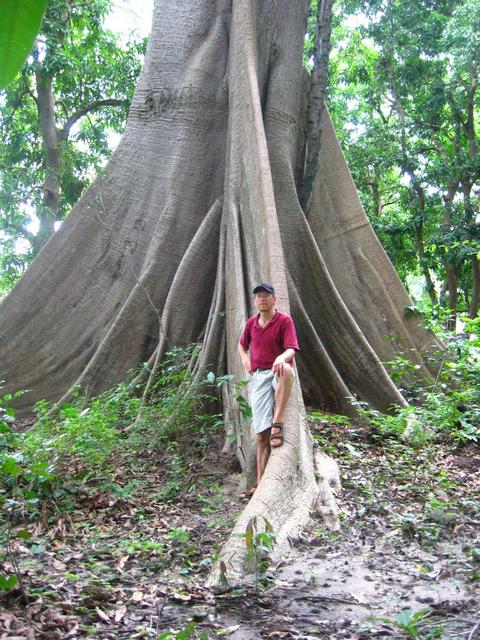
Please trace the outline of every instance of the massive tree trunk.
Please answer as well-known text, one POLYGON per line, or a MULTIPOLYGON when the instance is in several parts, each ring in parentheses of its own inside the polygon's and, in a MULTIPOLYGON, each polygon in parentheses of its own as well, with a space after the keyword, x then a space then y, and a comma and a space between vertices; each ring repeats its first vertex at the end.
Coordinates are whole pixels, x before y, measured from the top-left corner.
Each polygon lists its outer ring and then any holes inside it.
MULTIPOLYGON (((402 350, 429 376, 424 352, 440 346, 414 316, 403 313, 410 301, 365 216, 330 120, 325 112, 322 148, 308 222, 299 206, 295 181, 303 143, 306 86, 302 69, 302 48, 308 7, 306 1, 204 0, 177 3, 156 1, 152 34, 123 139, 105 170, 80 201, 58 232, 50 239, 1 308, 0 333, 3 342, 0 377, 9 389, 29 389, 19 402, 24 413, 40 398, 55 401, 78 383, 95 394, 123 378, 128 370, 174 346, 203 338, 202 365, 243 376, 236 345, 243 324, 252 310, 250 291, 257 281, 273 281, 281 310, 293 313, 303 351, 298 360, 303 396, 324 407, 351 412, 348 397, 356 394, 380 410, 405 402, 381 363, 402 350)), ((319 495, 312 444, 305 421, 302 394, 297 381, 287 415, 285 446, 273 452, 264 479, 234 531, 242 533, 249 518, 260 513, 270 521, 282 542, 305 522, 319 495)), ((231 577, 242 574, 244 552, 238 537, 233 537, 221 556, 231 577)), ((238 431, 238 452, 246 475, 252 474, 252 430, 238 431)), ((327 481, 319 494, 327 509, 334 510, 327 481)), ((322 476, 336 482, 324 458, 322 476)))

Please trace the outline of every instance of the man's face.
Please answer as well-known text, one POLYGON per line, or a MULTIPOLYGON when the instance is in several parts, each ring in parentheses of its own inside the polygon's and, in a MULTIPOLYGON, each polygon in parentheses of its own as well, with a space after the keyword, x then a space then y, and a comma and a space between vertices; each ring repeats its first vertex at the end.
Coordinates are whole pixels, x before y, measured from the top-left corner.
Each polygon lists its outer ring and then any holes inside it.
POLYGON ((273 294, 266 291, 260 291, 254 295, 254 304, 259 312, 268 312, 272 310, 276 302, 276 298, 273 294))

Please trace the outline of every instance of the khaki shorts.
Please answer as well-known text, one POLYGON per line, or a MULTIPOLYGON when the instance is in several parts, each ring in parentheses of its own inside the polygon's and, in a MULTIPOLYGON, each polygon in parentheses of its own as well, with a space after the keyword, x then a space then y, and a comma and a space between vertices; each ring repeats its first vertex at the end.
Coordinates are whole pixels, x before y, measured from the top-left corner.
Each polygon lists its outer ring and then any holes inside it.
MULTIPOLYGON (((257 369, 254 373, 251 380, 251 401, 253 421, 256 433, 260 433, 271 427, 273 418, 275 395, 275 390, 277 383, 277 378, 271 370, 263 370, 257 369)), ((295 370, 293 370, 294 375, 295 377, 295 370)))

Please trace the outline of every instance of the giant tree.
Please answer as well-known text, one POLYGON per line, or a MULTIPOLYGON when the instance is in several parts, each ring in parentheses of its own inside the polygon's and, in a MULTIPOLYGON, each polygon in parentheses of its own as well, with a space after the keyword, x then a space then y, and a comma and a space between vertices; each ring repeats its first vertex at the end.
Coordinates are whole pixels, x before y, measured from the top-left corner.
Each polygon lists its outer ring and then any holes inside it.
MULTIPOLYGON (((296 384, 286 416, 285 445, 273 452, 261 484, 237 523, 233 533, 243 533, 252 515, 264 515, 274 528, 280 545, 309 518, 312 507, 320 501, 330 504, 326 458, 315 456, 306 424, 303 396, 323 407, 351 412, 348 398, 355 394, 382 411, 405 402, 381 363, 399 350, 406 351, 425 376, 430 375, 424 353, 438 344, 420 325, 417 317, 403 313, 410 300, 367 221, 329 118, 325 113, 320 159, 308 220, 299 206, 296 181, 303 159, 307 79, 303 71, 302 54, 308 2, 285 0, 194 0, 178 3, 157 0, 146 58, 133 99, 124 136, 108 164, 3 303, 1 310, 2 359, 0 376, 9 388, 29 389, 20 401, 20 410, 27 413, 36 399, 59 400, 75 384, 95 393, 117 381, 144 360, 153 363, 171 346, 201 340, 202 346, 198 366, 243 376, 236 345, 243 324, 251 311, 251 288, 256 281, 273 281, 281 309, 293 313, 303 350, 296 384), (315 459, 324 461, 317 474, 315 459)), ((233 534, 220 556, 229 579, 242 573, 244 542, 233 534)), ((237 452, 246 477, 253 474, 254 433, 237 425, 237 452)))

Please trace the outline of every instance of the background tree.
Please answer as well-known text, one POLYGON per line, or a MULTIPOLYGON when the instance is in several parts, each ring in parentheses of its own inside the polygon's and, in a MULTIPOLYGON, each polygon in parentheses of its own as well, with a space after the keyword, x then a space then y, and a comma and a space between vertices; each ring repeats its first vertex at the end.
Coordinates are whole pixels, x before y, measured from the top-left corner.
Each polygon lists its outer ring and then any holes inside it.
POLYGON ((338 126, 351 105, 356 129, 347 129, 344 134, 346 152, 369 215, 400 272, 405 276, 405 264, 411 270, 413 253, 417 267, 424 277, 427 291, 433 304, 437 302, 439 292, 433 281, 439 280, 448 292, 452 327, 457 309, 459 284, 463 296, 462 307, 475 316, 478 309, 478 231, 475 216, 475 191, 478 187, 478 97, 477 86, 478 48, 474 31, 478 22, 480 2, 474 0, 467 2, 420 1, 414 2, 351 2, 346 4, 347 13, 362 11, 363 24, 355 29, 338 28, 336 32, 332 109, 338 126))
POLYGON ((104 29, 103 22, 111 7, 111 0, 96 0, 86 3, 75 0, 50 0, 40 33, 30 55, 17 78, 6 89, 0 109, 0 166, 2 170, 0 186, 0 259, 3 264, 2 287, 7 290, 54 231, 57 224, 64 218, 110 153, 108 138, 109 132, 121 132, 124 127, 129 105, 146 42, 131 42, 124 48, 120 47, 114 34, 104 29), (38 230, 32 231, 32 218, 38 222, 38 230), (17 250, 19 240, 23 241, 23 254, 17 250))

